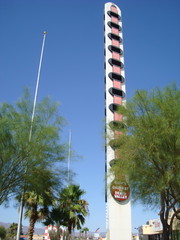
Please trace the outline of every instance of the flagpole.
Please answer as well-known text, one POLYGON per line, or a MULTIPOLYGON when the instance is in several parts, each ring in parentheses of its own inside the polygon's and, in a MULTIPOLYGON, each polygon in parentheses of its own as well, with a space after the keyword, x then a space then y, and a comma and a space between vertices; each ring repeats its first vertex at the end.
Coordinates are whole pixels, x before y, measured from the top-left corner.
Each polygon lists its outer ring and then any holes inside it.
MULTIPOLYGON (((35 93, 34 98, 33 108, 31 120, 31 123, 29 135, 29 143, 31 140, 32 134, 32 130, 34 118, 36 105, 37 96, 39 84, 40 75, 41 71, 42 62, 44 50, 45 40, 46 36, 46 32, 44 32, 42 45, 40 57, 38 72, 37 76, 36 85, 35 93)), ((20 240, 20 235, 22 223, 23 208, 24 204, 24 188, 21 195, 20 205, 19 214, 19 216, 17 232, 16 240, 20 240)), ((25 172, 26 174, 26 169, 25 172)))
POLYGON ((31 141, 32 131, 33 122, 34 118, 35 112, 36 103, 38 90, 39 84, 40 75, 41 71, 42 62, 44 50, 45 40, 46 36, 46 32, 44 32, 42 47, 41 52, 39 65, 37 78, 36 85, 34 100, 33 109, 31 121, 31 126, 29 136, 29 142, 31 141))
POLYGON ((71 151, 71 130, 69 130, 69 138, 68 151, 68 186, 70 183, 70 165, 71 151))

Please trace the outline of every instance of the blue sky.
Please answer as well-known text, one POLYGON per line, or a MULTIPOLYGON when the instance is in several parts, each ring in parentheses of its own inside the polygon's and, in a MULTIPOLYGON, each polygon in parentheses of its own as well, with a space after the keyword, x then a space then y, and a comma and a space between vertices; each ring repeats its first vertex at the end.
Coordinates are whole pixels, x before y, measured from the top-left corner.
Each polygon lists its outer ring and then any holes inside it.
MULTIPOLYGON (((38 100, 48 95, 54 100, 60 102, 60 113, 66 118, 68 125, 65 129, 63 137, 67 140, 69 128, 72 132, 72 148, 84 158, 71 164, 71 168, 77 173, 75 180, 87 192, 85 196, 90 205, 90 215, 85 225, 92 231, 100 227, 100 231, 105 231, 104 173, 104 163, 105 159, 103 134, 104 130, 104 61, 103 22, 104 0, 0 0, 0 27, 1 31, 0 44, 0 78, 1 82, 0 95, 0 101, 14 103, 22 93, 23 87, 28 86, 32 94, 34 94, 42 40, 44 30, 47 34, 38 95, 38 100)), ((149 89, 157 87, 163 87, 173 81, 179 84, 180 68, 179 64, 180 48, 180 0, 115 0, 114 3, 118 5, 122 12, 124 45, 126 80, 127 99, 131 97, 136 89, 149 89)), ((157 211, 148 210, 140 204, 132 205, 132 229, 141 225, 151 218, 157 218, 157 211)), ((0 221, 9 222, 18 222, 17 209, 13 208, 13 202, 9 208, 0 207, 0 221)), ((23 224, 28 225, 27 219, 23 224)))

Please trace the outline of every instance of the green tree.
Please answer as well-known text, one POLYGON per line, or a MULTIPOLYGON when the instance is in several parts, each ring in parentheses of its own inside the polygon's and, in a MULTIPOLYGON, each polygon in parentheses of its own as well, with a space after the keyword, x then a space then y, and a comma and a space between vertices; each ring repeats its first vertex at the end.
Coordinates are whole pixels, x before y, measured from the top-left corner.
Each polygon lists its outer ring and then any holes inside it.
POLYGON ((39 221, 43 221, 48 215, 50 205, 51 206, 54 199, 50 190, 51 189, 44 189, 44 192, 42 193, 38 193, 34 191, 29 192, 25 192, 24 197, 24 205, 26 210, 24 216, 25 214, 25 218, 29 218, 29 222, 30 222, 28 233, 29 237, 29 240, 32 240, 33 238, 35 223, 39 221))
POLYGON ((110 123, 110 127, 114 132, 119 131, 124 134, 117 135, 116 139, 110 141, 111 146, 114 147, 119 157, 115 161, 112 170, 117 178, 127 178, 130 184, 132 196, 134 200, 140 200, 145 204, 152 206, 158 206, 160 209, 159 215, 163 226, 163 240, 169 240, 172 230, 172 225, 174 218, 180 219, 180 154, 180 91, 175 85, 171 85, 161 90, 157 89, 149 92, 145 91, 137 91, 132 100, 127 103, 126 107, 121 106, 118 111, 124 116, 123 120, 120 124, 110 123), (170 223, 168 219, 171 210, 173 213, 170 223))
MULTIPOLYGON (((50 98, 46 98, 37 104, 35 116, 33 123, 31 121, 33 103, 28 90, 25 90, 23 97, 14 105, 2 103, 0 107, 0 154, 0 204, 9 199, 9 197, 22 191, 25 182, 29 181, 36 167, 44 169, 44 167, 52 169, 58 168, 56 162, 60 162, 66 157, 66 150, 65 145, 61 143, 61 132, 63 124, 63 120, 58 111, 58 104, 50 100, 50 98), (32 126, 32 136, 29 140, 30 130, 32 126)), ((61 180, 66 177, 62 174, 60 176, 61 180)))
MULTIPOLYGON (((32 174, 28 179, 27 178, 24 186, 25 192, 24 190, 23 201, 25 209, 26 210, 24 214, 25 218, 29 218, 30 225, 28 230, 29 240, 32 240, 33 238, 34 229, 36 222, 41 222, 47 219, 49 213, 49 209, 53 204, 56 198, 55 199, 56 190, 57 186, 59 189, 59 183, 58 179, 59 175, 56 176, 54 172, 50 169, 43 168, 43 170, 41 166, 40 167, 36 167, 32 173, 32 174)), ((21 194, 17 196, 17 200, 20 201, 21 199, 21 194)))
POLYGON ((89 231, 90 230, 86 227, 85 227, 80 231, 83 233, 85 233, 85 237, 84 235, 85 239, 87 239, 87 234, 89 231))
POLYGON ((1 240, 5 239, 6 235, 6 229, 2 226, 0 226, 0 239, 3 239, 1 240))
MULTIPOLYGON (((13 223, 7 228, 6 239, 10 240, 10 239, 14 240, 15 237, 17 233, 18 224, 17 223, 13 223)), ((23 234, 22 227, 21 229, 21 236, 23 234)))
POLYGON ((85 222, 85 218, 88 214, 88 203, 86 200, 82 199, 82 197, 85 193, 85 191, 80 189, 80 186, 76 185, 69 185, 69 186, 65 188, 60 192, 59 197, 56 203, 49 216, 49 220, 45 223, 48 224, 62 225, 68 228, 68 231, 71 236, 72 229, 73 231, 75 228, 80 229, 85 222))
POLYGON ((68 187, 63 189, 60 193, 59 201, 61 210, 62 209, 64 209, 65 215, 65 216, 67 219, 67 225, 69 233, 71 234, 72 230, 76 228, 81 230, 81 226, 85 223, 85 218, 88 214, 88 202, 85 200, 80 198, 85 194, 85 191, 79 188, 81 187, 77 185, 69 185, 68 187))
POLYGON ((7 232, 10 236, 11 234, 11 236, 13 239, 16 235, 18 224, 17 223, 13 223, 8 227, 7 232))

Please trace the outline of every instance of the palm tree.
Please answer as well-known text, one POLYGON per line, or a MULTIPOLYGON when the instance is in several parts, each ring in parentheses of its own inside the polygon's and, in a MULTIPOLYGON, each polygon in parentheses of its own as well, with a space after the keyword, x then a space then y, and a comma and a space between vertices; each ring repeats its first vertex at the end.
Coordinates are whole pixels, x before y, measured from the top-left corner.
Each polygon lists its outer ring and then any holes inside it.
POLYGON ((63 189, 60 193, 59 200, 59 207, 64 214, 64 222, 65 226, 67 226, 69 234, 71 234, 72 230, 76 228, 81 230, 81 226, 85 223, 85 218, 88 214, 88 203, 86 200, 82 199, 81 198, 84 193, 85 195, 85 191, 80 189, 80 186, 78 185, 69 185, 68 187, 63 189))
POLYGON ((87 234, 89 231, 90 230, 86 227, 85 226, 82 230, 85 234, 85 238, 87 238, 87 234))
MULTIPOLYGON (((6 239, 11 239, 9 240, 13 239, 11 240, 15 239, 16 233, 17 235, 18 224, 13 222, 7 229, 6 239)), ((21 225, 20 235, 23 235, 23 230, 21 225)))
POLYGON ((24 197, 24 205, 26 209, 25 214, 24 213, 25 218, 29 218, 30 223, 28 232, 29 238, 29 240, 32 240, 34 231, 35 223, 39 221, 43 221, 48 215, 49 210, 49 206, 52 205, 53 199, 53 198, 50 192, 44 192, 44 194, 38 194, 34 191, 29 191, 31 192, 25 192, 24 197))
MULTIPOLYGON (((24 206, 26 210, 24 214, 25 218, 29 218, 29 222, 30 222, 28 233, 29 237, 29 240, 32 240, 34 231, 34 227, 36 222, 45 220, 47 218, 49 211, 49 207, 53 205, 53 203, 55 200, 54 193, 56 185, 57 185, 56 180, 56 176, 54 176, 52 171, 49 169, 42 168, 41 166, 39 167, 34 168, 34 170, 31 174, 26 176, 26 182, 24 194, 24 206)), ((20 200, 20 196, 17 196, 17 200, 21 201, 20 200)))

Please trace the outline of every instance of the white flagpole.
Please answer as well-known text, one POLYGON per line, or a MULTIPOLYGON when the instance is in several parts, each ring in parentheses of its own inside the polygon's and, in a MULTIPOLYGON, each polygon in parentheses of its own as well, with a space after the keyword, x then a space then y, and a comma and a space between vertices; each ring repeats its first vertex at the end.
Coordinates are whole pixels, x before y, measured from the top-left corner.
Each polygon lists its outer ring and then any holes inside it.
POLYGON ((31 141, 32 131, 33 122, 34 118, 35 112, 36 103, 38 90, 39 84, 40 75, 41 71, 42 60, 44 51, 45 40, 46 36, 46 32, 44 32, 42 47, 41 52, 39 65, 37 78, 36 85, 34 100, 33 109, 31 121, 31 126, 29 136, 29 141, 31 141))
POLYGON ((70 182, 70 165, 71 151, 71 130, 69 130, 69 139, 68 152, 68 186, 70 182))
MULTIPOLYGON (((35 112, 36 103, 38 90, 40 76, 41 70, 42 61, 44 49, 46 34, 46 32, 44 32, 42 47, 41 52, 39 65, 37 78, 36 82, 36 86, 34 99, 33 110, 32 114, 30 130, 29 135, 29 142, 31 141, 32 131, 33 123, 35 112)), ((18 226, 16 240, 20 240, 20 235, 22 223, 23 208, 24 202, 24 189, 22 192, 20 205, 19 214, 18 226)))

